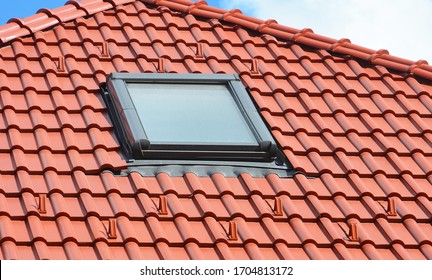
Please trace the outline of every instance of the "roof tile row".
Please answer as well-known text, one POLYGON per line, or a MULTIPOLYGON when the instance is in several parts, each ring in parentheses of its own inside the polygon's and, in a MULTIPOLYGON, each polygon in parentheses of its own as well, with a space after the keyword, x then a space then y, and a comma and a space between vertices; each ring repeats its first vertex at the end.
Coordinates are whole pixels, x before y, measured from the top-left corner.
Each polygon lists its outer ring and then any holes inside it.
MULTIPOLYGON (((148 195, 160 196, 164 194, 173 193, 181 197, 190 197, 195 193, 202 193, 209 197, 219 197, 225 193, 241 198, 249 197, 251 190, 250 185, 246 186, 236 178, 231 178, 216 174, 210 177, 197 177, 190 173, 185 178, 179 177, 167 177, 168 185, 159 182, 166 174, 162 173, 156 177, 142 177, 137 173, 131 173, 128 177, 120 176, 114 176, 110 173, 103 173, 99 176, 87 176, 83 170, 77 170, 70 172, 73 174, 60 174, 52 170, 48 170, 42 174, 32 174, 25 170, 17 170, 15 174, 2 173, 0 177, 2 191, 5 195, 15 197, 25 190, 35 194, 42 193, 60 192, 67 196, 71 196, 84 190, 95 196, 102 196, 109 190, 130 197, 142 192, 148 195), (111 181, 113 185, 106 183, 111 181), (219 183, 221 179, 224 184, 219 183)), ((280 178, 275 175, 270 175, 266 178, 254 178, 253 180, 258 187, 257 193, 266 199, 282 195, 288 195, 293 198, 300 199, 310 194, 314 195, 321 199, 329 199, 341 194, 351 201, 360 197, 369 196, 377 200, 386 200, 390 196, 397 196, 407 202, 423 196, 428 199, 432 196, 432 189, 423 187, 430 184, 426 178, 415 178, 408 174, 403 174, 398 178, 389 178, 379 174, 374 177, 350 173, 345 177, 335 177, 325 173, 318 178, 309 178, 307 183, 302 177, 294 177, 294 180, 280 178)), ((428 210, 431 206, 425 206, 428 210)))
POLYGON ((60 173, 69 173, 74 170, 82 170, 89 173, 94 173, 105 169, 116 170, 123 169, 126 167, 123 156, 119 155, 118 151, 108 151, 103 148, 96 148, 92 153, 85 153, 74 149, 70 149, 61 153, 54 153, 47 149, 42 149, 36 153, 25 152, 20 149, 13 149, 7 153, 0 153, 0 168, 3 173, 13 173, 17 170, 25 170, 31 173, 41 173, 49 170, 53 170, 60 173))
POLYGON ((70 128, 76 131, 88 131, 92 126, 102 130, 112 128, 111 120, 110 122, 107 112, 98 112, 87 108, 88 109, 83 109, 82 113, 70 113, 62 109, 55 111, 55 113, 43 113, 37 109, 30 110, 30 112, 20 113, 12 109, 5 109, 0 115, 0 130, 3 130, 13 128, 30 131, 37 128, 43 128, 47 130, 57 130, 65 128, 70 128))
POLYGON ((111 151, 117 150, 119 146, 112 134, 114 133, 110 131, 102 131, 91 127, 88 132, 73 131, 72 129, 66 127, 58 131, 48 131, 42 128, 37 129, 33 132, 21 132, 15 128, 11 128, 6 131, 0 133, 0 152, 6 152, 11 150, 14 148, 18 148, 30 153, 35 153, 40 152, 43 148, 55 153, 63 152, 72 149, 80 150, 84 152, 92 152, 99 147, 111 151))
POLYGON ((360 200, 346 199, 343 194, 336 195, 333 199, 318 198, 314 193, 301 198, 296 198, 285 195, 281 195, 276 198, 281 200, 282 212, 278 216, 274 210, 275 197, 266 199, 259 195, 253 195, 249 198, 238 198, 228 194, 219 197, 212 197, 199 193, 194 195, 192 200, 184 197, 179 197, 172 193, 165 196, 169 206, 166 215, 158 215, 158 204, 163 196, 150 197, 144 193, 137 193, 135 197, 124 197, 116 192, 112 192, 105 197, 92 196, 89 192, 84 192, 75 197, 64 196, 58 192, 52 192, 45 201, 44 213, 38 208, 40 204, 39 195, 35 195, 27 191, 22 191, 19 198, 15 197, 6 197, 0 194, 4 209, 4 213, 19 219, 23 219, 29 215, 36 215, 43 219, 65 216, 75 220, 90 216, 96 216, 102 219, 124 216, 132 220, 140 219, 145 216, 151 215, 158 216, 162 219, 170 219, 180 216, 186 217, 190 220, 199 220, 206 216, 210 216, 225 221, 237 217, 256 222, 268 216, 278 222, 284 222, 297 216, 306 222, 317 222, 320 217, 326 217, 335 222, 345 222, 347 218, 356 218, 362 223, 373 223, 375 219, 382 218, 390 222, 396 222, 400 219, 412 218, 418 222, 430 222, 431 210, 426 197, 420 196, 414 201, 406 201, 399 198, 393 197, 397 212, 392 216, 388 210, 389 200, 375 200, 369 196, 365 197, 360 200), (235 200, 235 204, 231 203, 235 200))

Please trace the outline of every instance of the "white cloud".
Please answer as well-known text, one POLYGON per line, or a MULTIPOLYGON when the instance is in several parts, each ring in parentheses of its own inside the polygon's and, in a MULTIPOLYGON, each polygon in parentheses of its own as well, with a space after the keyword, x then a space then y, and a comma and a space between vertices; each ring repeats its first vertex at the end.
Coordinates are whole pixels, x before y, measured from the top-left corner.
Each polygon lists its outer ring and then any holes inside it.
POLYGON ((391 54, 415 61, 421 59, 427 60, 432 65, 432 6, 432 0, 301 0, 221 0, 223 7, 227 9, 239 8, 245 13, 263 19, 275 19, 281 24, 300 29, 311 28, 315 33, 337 39, 344 38, 350 39, 352 43, 373 49, 387 49, 391 54))

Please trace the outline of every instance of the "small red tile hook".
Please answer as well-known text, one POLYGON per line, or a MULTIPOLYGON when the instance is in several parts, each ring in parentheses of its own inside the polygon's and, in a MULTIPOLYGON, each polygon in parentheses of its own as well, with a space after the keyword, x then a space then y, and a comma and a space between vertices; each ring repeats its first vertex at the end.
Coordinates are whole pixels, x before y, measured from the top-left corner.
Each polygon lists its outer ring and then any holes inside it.
POLYGON ((40 194, 39 197, 38 209, 39 213, 44 214, 46 214, 47 210, 46 212, 46 195, 44 194, 40 194))
POLYGON ((358 227, 357 223, 350 223, 349 226, 349 239, 352 241, 359 241, 358 231, 358 227))
POLYGON ((258 65, 258 59, 254 58, 253 60, 252 58, 251 66, 251 70, 250 70, 252 74, 259 74, 258 65))
POLYGON ((231 221, 229 223, 228 238, 229 240, 234 241, 238 240, 237 225, 235 222, 231 221))
POLYGON ((116 220, 114 219, 109 219, 108 232, 108 238, 111 239, 116 239, 117 237, 117 229, 116 220))
POLYGON ((159 208, 158 206, 159 214, 162 215, 168 215, 167 198, 165 196, 161 196, 159 200, 159 208))
POLYGON ((202 43, 198 43, 197 45, 196 56, 198 58, 202 58, 204 57, 203 52, 203 45, 202 43))
POLYGON ((58 61, 57 70, 60 72, 65 72, 65 60, 63 56, 59 56, 61 57, 58 57, 58 61))
POLYGON ((275 217, 276 216, 281 216, 283 215, 282 206, 282 202, 281 198, 277 197, 276 196, 274 203, 274 209, 273 209, 275 217))
POLYGON ((161 73, 165 72, 164 60, 165 60, 164 58, 160 57, 158 60, 158 65, 157 70, 160 74, 161 73))
POLYGON ((396 208, 396 202, 395 198, 389 198, 388 202, 387 213, 390 216, 395 216, 397 215, 396 208))
POLYGON ((101 56, 103 57, 107 57, 109 56, 108 49, 108 42, 104 42, 102 43, 102 47, 101 56))

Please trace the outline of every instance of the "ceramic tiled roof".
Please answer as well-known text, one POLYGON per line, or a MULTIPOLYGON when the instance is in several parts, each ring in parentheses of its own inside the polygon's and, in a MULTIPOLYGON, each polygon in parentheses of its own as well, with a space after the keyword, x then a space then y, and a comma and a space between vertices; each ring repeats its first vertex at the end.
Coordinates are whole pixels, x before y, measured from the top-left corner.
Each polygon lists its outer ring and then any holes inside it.
POLYGON ((306 29, 301 31, 242 15, 238 10, 228 11, 208 6, 205 2, 142 0, 85 0, 80 2, 70 1, 63 7, 52 10, 43 9, 36 15, 22 20, 13 19, 0 30, 0 259, 432 259, 432 99, 432 68, 423 62, 416 63, 353 45, 346 40, 339 41, 319 36, 306 29), (237 177, 226 177, 216 172, 209 177, 199 177, 192 173, 177 177, 162 173, 152 178, 133 172, 126 176, 115 175, 127 166, 99 88, 110 72, 237 73, 250 91, 273 135, 294 167, 302 172, 291 178, 280 178, 274 174, 258 179, 245 172, 237 177))

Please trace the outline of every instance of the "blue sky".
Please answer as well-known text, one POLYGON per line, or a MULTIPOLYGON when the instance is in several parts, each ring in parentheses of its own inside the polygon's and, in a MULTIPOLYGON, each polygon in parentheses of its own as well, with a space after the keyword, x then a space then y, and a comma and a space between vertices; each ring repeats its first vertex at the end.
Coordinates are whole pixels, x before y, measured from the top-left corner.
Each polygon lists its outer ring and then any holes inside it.
MULTIPOLYGON (((2 4, 2 8, 0 11, 0 25, 4 24, 10 19, 16 17, 21 18, 29 16, 34 14, 41 8, 50 8, 50 9, 62 6, 69 0, 13 0, 11 1, 7 0, 3 0, 1 4, 2 4)), ((219 0, 207 0, 207 4, 220 7, 221 5, 219 0)))
MULTIPOLYGON (((414 0, 410 1, 404 0, 207 0, 207 4, 227 9, 239 8, 243 13, 262 19, 275 19, 281 24, 300 29, 311 28, 315 33, 337 39, 344 38, 349 38, 352 43, 377 50, 386 49, 393 55, 412 60, 426 59, 432 65, 432 33, 429 29, 432 25, 432 0, 414 0)), ((0 25, 5 24, 10 18, 17 17, 21 18, 32 15, 40 8, 54 8, 64 5, 68 0, 3 0, 0 12, 0 25)))
POLYGON ((0 25, 5 24, 9 19, 14 17, 21 18, 26 17, 32 15, 37 12, 40 8, 53 8, 61 6, 67 2, 67 0, 16 0, 8 1, 6 0, 1 2, 2 8, 0 11, 0 25))

